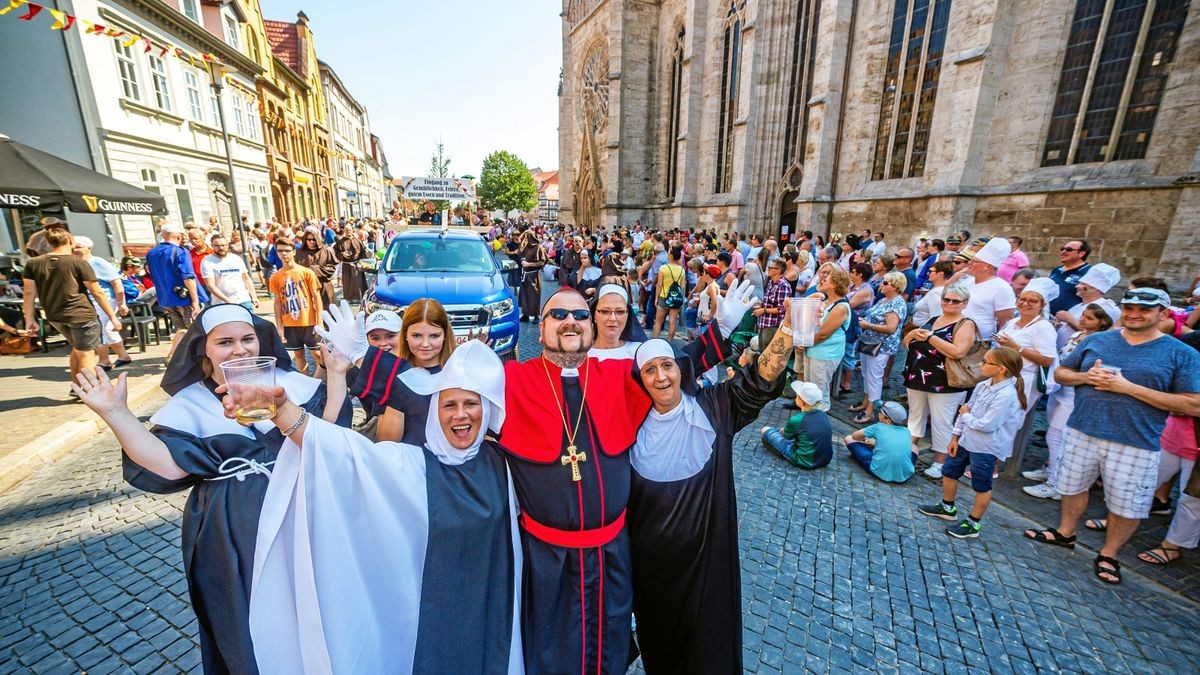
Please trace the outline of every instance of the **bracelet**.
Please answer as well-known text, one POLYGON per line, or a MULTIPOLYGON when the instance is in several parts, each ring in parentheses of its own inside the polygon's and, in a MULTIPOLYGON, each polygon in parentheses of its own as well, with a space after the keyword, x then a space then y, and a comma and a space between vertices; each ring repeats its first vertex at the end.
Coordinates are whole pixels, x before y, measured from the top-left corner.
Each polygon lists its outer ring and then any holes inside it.
POLYGON ((778 331, 787 336, 793 336, 793 331, 790 327, 785 325, 781 325, 778 331))
POLYGON ((295 422, 286 429, 282 431, 284 438, 288 437, 296 431, 306 422, 309 415, 308 411, 302 408, 302 412, 295 422))

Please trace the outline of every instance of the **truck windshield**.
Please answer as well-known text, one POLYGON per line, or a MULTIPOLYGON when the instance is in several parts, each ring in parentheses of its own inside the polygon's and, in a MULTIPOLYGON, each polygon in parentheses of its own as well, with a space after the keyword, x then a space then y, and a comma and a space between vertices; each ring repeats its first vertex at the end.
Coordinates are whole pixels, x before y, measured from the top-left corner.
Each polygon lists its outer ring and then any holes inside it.
POLYGON ((385 272, 417 273, 430 272, 492 273, 496 268, 491 253, 482 240, 442 240, 435 238, 427 240, 403 240, 390 248, 384 263, 385 272))

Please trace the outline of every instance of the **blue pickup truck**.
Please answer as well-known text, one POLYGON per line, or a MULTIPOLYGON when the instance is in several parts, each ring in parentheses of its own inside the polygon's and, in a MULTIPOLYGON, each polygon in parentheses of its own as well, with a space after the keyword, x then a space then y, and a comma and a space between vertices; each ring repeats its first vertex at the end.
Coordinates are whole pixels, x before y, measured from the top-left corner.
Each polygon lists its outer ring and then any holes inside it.
POLYGON ((412 229, 399 233, 389 245, 379 267, 375 280, 364 297, 364 309, 371 312, 381 309, 391 309, 401 314, 410 303, 424 297, 436 299, 445 307, 459 344, 486 328, 495 352, 505 360, 514 357, 519 329, 519 311, 514 290, 506 282, 507 272, 493 257, 491 248, 478 233, 470 230, 438 229, 412 229))

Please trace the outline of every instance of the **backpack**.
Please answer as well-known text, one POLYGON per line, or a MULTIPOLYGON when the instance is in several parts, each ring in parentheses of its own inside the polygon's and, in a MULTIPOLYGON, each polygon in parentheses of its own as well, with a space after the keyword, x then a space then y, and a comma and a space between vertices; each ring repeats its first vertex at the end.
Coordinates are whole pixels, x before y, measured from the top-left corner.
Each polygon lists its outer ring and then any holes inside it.
POLYGON ((664 300, 664 305, 669 309, 678 309, 682 307, 685 301, 685 297, 679 283, 679 279, 672 281, 664 300))
POLYGON ((841 303, 846 303, 849 315, 849 323, 848 327, 844 328, 845 332, 845 337, 847 344, 855 343, 859 336, 861 329, 858 323, 858 319, 855 314, 847 299, 844 298, 834 303, 834 306, 841 303))

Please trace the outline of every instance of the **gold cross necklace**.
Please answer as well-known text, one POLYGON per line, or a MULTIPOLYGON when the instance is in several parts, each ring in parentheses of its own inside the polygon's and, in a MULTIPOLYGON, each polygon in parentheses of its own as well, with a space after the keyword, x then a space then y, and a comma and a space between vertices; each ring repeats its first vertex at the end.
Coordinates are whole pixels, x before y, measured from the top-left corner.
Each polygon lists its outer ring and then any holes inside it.
POLYGON ((578 452, 575 443, 575 439, 578 434, 581 424, 585 406, 588 380, 584 379, 583 389, 579 412, 573 433, 562 405, 559 400, 544 357, 542 355, 541 360, 558 411, 566 432, 568 443, 566 454, 560 457, 561 464, 565 466, 569 464, 571 468, 571 477, 574 482, 581 482, 581 475, 578 464, 587 460, 586 453, 578 452))

